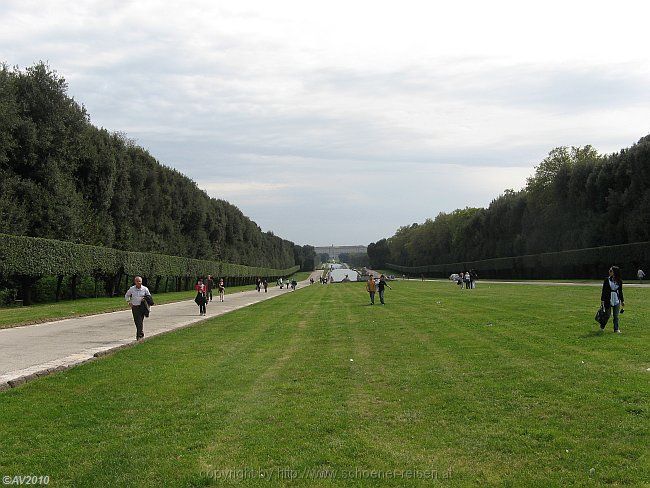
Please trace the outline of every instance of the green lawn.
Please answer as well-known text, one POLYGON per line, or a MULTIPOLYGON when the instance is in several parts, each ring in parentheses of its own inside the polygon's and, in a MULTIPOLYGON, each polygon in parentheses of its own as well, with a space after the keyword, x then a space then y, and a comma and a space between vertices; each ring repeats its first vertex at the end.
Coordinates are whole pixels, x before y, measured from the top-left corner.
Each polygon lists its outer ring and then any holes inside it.
MULTIPOLYGON (((8 307, 0 308, 0 329, 61 319, 127 309, 123 296, 110 298, 106 297, 81 299, 39 304, 23 307, 8 307)), ((154 294, 156 304, 161 304, 190 299, 195 296, 195 291, 183 291, 154 294)), ((255 285, 226 287, 226 294, 236 293, 255 289, 255 285)), ((299 281, 309 278, 310 272, 298 272, 291 276, 299 281)), ((218 294, 217 290, 213 291, 213 295, 218 294)), ((275 287, 275 281, 269 285, 275 287)))
POLYGON ((257 486, 316 485, 363 486, 378 484, 393 486, 597 486, 616 483, 637 486, 650 484, 648 400, 650 386, 650 289, 627 289, 621 335, 599 331, 593 319, 600 292, 592 287, 570 288, 496 284, 462 292, 454 284, 412 281, 391 283, 386 306, 368 306, 363 283, 311 286, 151 340, 106 358, 0 393, 0 475, 49 475, 53 486, 199 486, 243 483, 257 486), (437 476, 437 480, 406 478, 405 470, 418 477, 437 476), (379 482, 371 476, 391 477, 379 482))

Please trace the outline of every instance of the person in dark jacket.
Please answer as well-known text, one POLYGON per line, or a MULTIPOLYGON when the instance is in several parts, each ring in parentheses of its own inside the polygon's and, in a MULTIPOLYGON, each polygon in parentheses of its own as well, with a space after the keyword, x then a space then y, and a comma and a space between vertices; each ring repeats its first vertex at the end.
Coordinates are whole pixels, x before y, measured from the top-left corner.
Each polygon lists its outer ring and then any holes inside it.
POLYGON ((606 314, 606 318, 605 323, 600 326, 603 331, 610 316, 613 315, 614 332, 621 333, 619 326, 619 313, 623 313, 624 305, 623 284, 619 267, 613 265, 609 270, 609 276, 604 280, 601 295, 601 306, 605 308, 606 314))
POLYGON ((195 301, 199 307, 200 311, 200 315, 202 316, 206 315, 207 311, 206 309, 206 305, 208 301, 207 291, 207 287, 200 278, 195 286, 196 294, 195 301))
POLYGON ((386 281, 386 278, 382 273, 377 284, 378 294, 379 292, 380 303, 385 306, 384 296, 385 288, 387 285, 389 289, 393 289, 388 284, 386 281))
POLYGON ((208 275, 208 277, 205 284, 206 284, 207 290, 207 296, 210 302, 212 301, 213 297, 214 280, 211 275, 208 275))

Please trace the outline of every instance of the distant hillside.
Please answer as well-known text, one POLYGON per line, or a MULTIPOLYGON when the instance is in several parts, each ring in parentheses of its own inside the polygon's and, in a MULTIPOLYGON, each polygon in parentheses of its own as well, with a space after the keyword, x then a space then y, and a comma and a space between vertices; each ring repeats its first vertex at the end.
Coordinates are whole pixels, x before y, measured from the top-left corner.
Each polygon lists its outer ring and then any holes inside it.
POLYGON ((276 268, 286 268, 298 263, 308 267, 315 256, 310 246, 298 246, 261 229, 235 206, 224 201, 211 198, 191 180, 177 171, 160 164, 145 150, 122 136, 93 126, 83 106, 68 96, 66 82, 42 62, 24 71, 10 70, 4 64, 0 69, 0 233, 51 238, 124 249, 144 251, 276 268))
POLYGON ((528 179, 526 187, 520 191, 507 190, 486 208, 467 208, 449 213, 440 213, 435 219, 402 227, 391 237, 369 245, 368 252, 372 266, 382 267, 387 263, 409 266, 463 262, 485 259, 644 241, 650 241, 650 134, 631 147, 610 155, 600 155, 591 146, 554 149, 536 168, 535 174, 528 179))

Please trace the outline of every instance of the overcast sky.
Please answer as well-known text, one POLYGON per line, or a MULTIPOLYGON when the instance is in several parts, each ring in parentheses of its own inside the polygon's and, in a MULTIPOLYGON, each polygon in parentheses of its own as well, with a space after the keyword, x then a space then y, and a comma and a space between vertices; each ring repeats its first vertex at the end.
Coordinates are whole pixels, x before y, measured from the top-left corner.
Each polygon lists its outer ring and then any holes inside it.
POLYGON ((628 146, 650 132, 650 63, 647 25, 650 9, 644 1, 473 1, 246 1, 57 1, 1 0, 0 7, 0 60, 24 68, 42 59, 68 80, 70 95, 85 105, 95 125, 125 133, 161 161, 191 177, 210 195, 231 201, 262 227, 301 244, 364 244, 392 235, 398 227, 464 206, 486 206, 506 188, 520 189, 535 167, 553 147, 590 144, 606 154, 628 146))

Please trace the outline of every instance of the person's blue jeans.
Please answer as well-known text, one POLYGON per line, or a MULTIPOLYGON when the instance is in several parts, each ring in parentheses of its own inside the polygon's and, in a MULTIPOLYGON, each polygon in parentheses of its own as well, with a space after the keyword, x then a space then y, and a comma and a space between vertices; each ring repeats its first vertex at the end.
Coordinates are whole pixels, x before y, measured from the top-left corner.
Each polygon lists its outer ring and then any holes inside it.
POLYGON ((375 304, 374 303, 375 292, 373 291, 369 291, 370 299, 371 304, 375 304))
POLYGON ((619 320, 620 304, 616 304, 618 305, 607 307, 606 310, 606 316, 607 320, 603 326, 601 326, 601 329, 604 329, 611 315, 613 315, 613 319, 614 331, 617 331, 619 328, 619 320), (613 314, 612 312, 613 309, 613 314))
POLYGON ((379 294, 380 302, 381 304, 385 304, 384 299, 384 291, 386 290, 379 290, 379 294))

